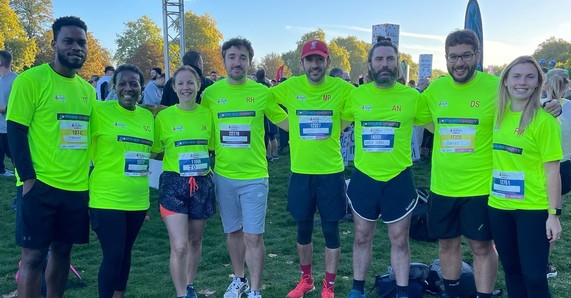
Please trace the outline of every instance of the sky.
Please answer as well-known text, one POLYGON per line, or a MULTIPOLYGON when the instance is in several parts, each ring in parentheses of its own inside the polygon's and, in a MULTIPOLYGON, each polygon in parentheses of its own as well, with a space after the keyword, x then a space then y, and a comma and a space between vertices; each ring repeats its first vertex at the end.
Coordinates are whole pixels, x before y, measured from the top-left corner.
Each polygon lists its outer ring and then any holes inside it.
MULTIPOLYGON (((217 21, 217 25, 225 40, 239 35, 251 41, 255 52, 254 59, 258 59, 272 52, 280 54, 295 48, 297 42, 303 34, 320 28, 325 31, 327 41, 340 36, 356 35, 359 40, 372 42, 372 25, 388 23, 400 25, 399 50, 412 56, 413 60, 418 63, 419 54, 433 54, 433 68, 445 70, 444 49, 444 39, 450 32, 464 27, 465 12, 468 0, 415 0, 401 1, 371 0, 345 1, 335 0, 321 1, 293 0, 271 1, 245 0, 239 1, 217 0, 193 0, 184 2, 185 11, 190 10, 199 15, 209 14, 217 21)), ((553 36, 571 42, 571 2, 567 0, 478 0, 483 24, 484 66, 507 64, 520 55, 532 55, 540 43, 553 36)), ((162 0, 99 0, 95 1, 53 0, 54 17, 73 15, 81 17, 101 44, 113 53, 116 48, 115 39, 125 28, 125 22, 134 21, 145 15, 149 17, 162 29, 162 0)))

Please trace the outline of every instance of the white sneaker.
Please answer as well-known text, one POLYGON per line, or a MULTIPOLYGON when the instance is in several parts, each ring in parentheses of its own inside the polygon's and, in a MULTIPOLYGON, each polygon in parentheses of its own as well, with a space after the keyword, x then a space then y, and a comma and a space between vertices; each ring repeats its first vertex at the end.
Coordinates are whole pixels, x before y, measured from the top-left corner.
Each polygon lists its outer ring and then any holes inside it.
POLYGON ((224 295, 224 298, 239 298, 246 292, 250 289, 247 278, 245 282, 242 282, 240 278, 234 277, 231 283, 228 287, 224 295))
POLYGON ((255 293, 254 291, 250 291, 248 294, 248 298, 262 298, 262 296, 260 292, 258 291, 255 293))
POLYGON ((4 173, 0 174, 1 175, 7 177, 11 177, 15 176, 13 171, 11 171, 7 169, 6 169, 4 173))

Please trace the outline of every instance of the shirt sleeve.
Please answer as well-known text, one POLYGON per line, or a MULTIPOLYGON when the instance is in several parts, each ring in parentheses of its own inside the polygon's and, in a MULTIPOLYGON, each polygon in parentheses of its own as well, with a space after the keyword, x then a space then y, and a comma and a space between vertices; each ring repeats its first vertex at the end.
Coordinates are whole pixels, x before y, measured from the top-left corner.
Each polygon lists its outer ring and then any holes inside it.
POLYGON ((431 122, 432 122, 432 116, 428 105, 430 98, 430 96, 428 89, 419 96, 417 101, 416 112, 415 123, 418 125, 425 125, 431 122))
POLYGON ((36 109, 38 96, 34 90, 36 90, 28 78, 20 76, 14 81, 9 98, 10 105, 8 107, 6 119, 26 126, 29 126, 34 116, 36 109))
POLYGON ((561 144, 561 128, 556 118, 554 118, 550 115, 543 120, 537 129, 537 144, 538 144, 542 162, 548 162, 552 161, 561 160, 563 156, 561 144))

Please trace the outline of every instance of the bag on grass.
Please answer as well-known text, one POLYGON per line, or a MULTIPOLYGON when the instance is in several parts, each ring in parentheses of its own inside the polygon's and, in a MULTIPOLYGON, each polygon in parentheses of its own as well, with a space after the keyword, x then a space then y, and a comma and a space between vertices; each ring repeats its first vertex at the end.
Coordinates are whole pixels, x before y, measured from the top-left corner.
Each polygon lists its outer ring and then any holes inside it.
POLYGON ((409 231, 410 238, 421 241, 433 242, 437 241, 437 239, 430 237, 428 231, 428 201, 430 198, 430 192, 428 189, 419 187, 416 190, 418 197, 418 202, 416 206, 413 210, 411 214, 411 221, 409 231))
MULTIPOLYGON (((409 293, 409 298, 422 298, 427 284, 426 279, 428 278, 429 270, 429 266, 421 263, 411 263, 409 275, 409 285, 408 289, 409 293)), ((394 271, 390 265, 388 268, 387 274, 381 275, 377 275, 375 278, 375 286, 368 292, 370 293, 376 289, 377 296, 381 298, 392 298, 396 297, 396 283, 394 271)))

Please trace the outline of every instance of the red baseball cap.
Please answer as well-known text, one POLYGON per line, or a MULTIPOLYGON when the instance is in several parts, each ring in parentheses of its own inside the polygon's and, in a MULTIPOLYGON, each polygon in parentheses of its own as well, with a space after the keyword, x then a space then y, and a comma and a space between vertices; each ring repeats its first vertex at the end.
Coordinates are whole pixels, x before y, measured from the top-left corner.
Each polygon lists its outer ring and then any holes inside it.
POLYGON ((328 58, 328 51, 327 46, 323 41, 317 40, 310 40, 304 44, 302 48, 301 57, 302 59, 310 55, 319 55, 325 58, 328 58))

